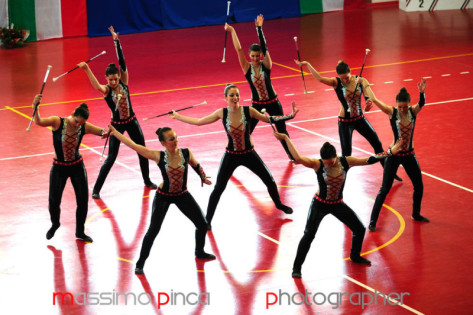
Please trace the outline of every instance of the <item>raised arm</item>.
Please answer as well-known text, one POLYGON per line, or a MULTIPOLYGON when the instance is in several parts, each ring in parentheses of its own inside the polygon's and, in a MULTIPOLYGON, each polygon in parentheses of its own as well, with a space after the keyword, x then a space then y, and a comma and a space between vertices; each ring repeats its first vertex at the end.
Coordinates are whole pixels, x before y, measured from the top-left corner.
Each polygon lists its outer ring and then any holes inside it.
POLYGON ((83 62, 82 62, 78 64, 78 67, 84 70, 86 73, 92 86, 104 95, 108 94, 108 88, 106 85, 102 85, 100 84, 88 65, 87 63, 83 62))
POLYGON ((313 68, 311 64, 309 62, 305 61, 294 60, 295 62, 298 66, 305 65, 306 65, 316 80, 322 83, 332 87, 334 88, 336 87, 338 83, 335 77, 324 77, 319 74, 317 70, 313 68))
POLYGON ((250 107, 250 114, 251 118, 254 118, 267 123, 271 122, 272 123, 289 120, 294 118, 298 112, 299 110, 294 100, 292 103, 292 113, 288 115, 282 116, 268 116, 258 111, 252 107, 250 107))
POLYGON ((418 85, 419 93, 419 101, 417 105, 412 106, 412 110, 415 116, 416 115, 417 115, 425 104, 425 90, 427 86, 427 82, 425 78, 422 78, 420 82, 416 85, 418 85))
POLYGON ((110 32, 114 41, 114 43, 116 50, 117 55, 120 69, 120 80, 126 85, 128 85, 129 77, 124 57, 119 38, 118 37, 118 33, 115 33, 114 30, 113 26, 110 26, 109 29, 110 32))
POLYGON ((238 56, 239 62, 242 69, 245 74, 248 70, 250 65, 242 48, 237 35, 235 29, 227 23, 225 25, 225 30, 231 33, 232 39, 233 44, 238 56))
POLYGON ((177 120, 190 124, 199 126, 213 123, 223 117, 223 109, 218 109, 213 113, 204 117, 200 118, 196 118, 182 115, 174 111, 170 114, 170 117, 177 120))
POLYGON ((59 128, 60 124, 60 118, 57 116, 50 116, 52 117, 43 118, 40 116, 39 105, 41 101, 43 95, 39 94, 34 97, 32 106, 33 110, 37 107, 39 107, 38 108, 34 117, 34 123, 39 126, 44 127, 52 127, 54 131, 55 130, 59 128))
POLYGON ((135 151, 139 154, 148 159, 156 161, 157 163, 159 162, 159 158, 160 156, 159 151, 152 150, 148 148, 141 145, 137 144, 132 140, 119 132, 110 124, 109 126, 109 130, 110 136, 114 136, 123 143, 135 151))
POLYGON ((263 57, 264 55, 263 64, 264 64, 266 68, 271 69, 272 67, 272 61, 267 47, 265 38, 263 32, 262 27, 264 19, 263 14, 259 14, 255 20, 255 24, 257 31, 257 33, 262 51, 263 57))
POLYGON ((195 158, 193 154, 189 148, 189 163, 196 173, 197 173, 201 180, 201 185, 203 186, 204 183, 210 186, 211 182, 208 178, 210 178, 208 175, 207 177, 202 167, 198 161, 195 158))
POLYGON ((312 159, 308 157, 300 155, 296 149, 290 138, 285 134, 274 132, 274 136, 279 140, 285 141, 291 154, 294 158, 296 162, 301 164, 305 166, 306 167, 311 168, 317 170, 321 167, 320 162, 318 159, 312 159))

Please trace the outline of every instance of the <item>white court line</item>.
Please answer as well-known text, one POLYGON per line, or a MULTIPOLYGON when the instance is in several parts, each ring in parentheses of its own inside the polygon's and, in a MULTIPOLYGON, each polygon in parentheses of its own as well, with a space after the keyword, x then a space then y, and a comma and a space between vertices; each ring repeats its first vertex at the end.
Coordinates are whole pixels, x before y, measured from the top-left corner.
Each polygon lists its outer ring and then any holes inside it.
POLYGON ((413 81, 413 79, 411 78, 409 79, 405 79, 402 81, 413 81))
POLYGON ((309 91, 306 93, 311 94, 309 93, 314 93, 316 91, 309 91))
MULTIPOLYGON (((370 287, 346 275, 343 275, 344 278, 368 290, 376 294, 376 292, 382 294, 388 298, 393 304, 390 304, 393 306, 400 302, 401 301, 398 301, 389 297, 381 292, 370 287)), ((424 313, 418 311, 410 307, 405 304, 397 304, 397 305, 406 309, 414 313, 419 315, 423 315, 424 313)))
POLYGON ((422 78, 429 79, 427 78, 432 78, 432 76, 426 76, 422 78))
POLYGON ((262 236, 262 237, 267 239, 279 245, 280 243, 280 242, 260 232, 257 232, 258 235, 262 236))
POLYGON ((440 76, 444 77, 449 76, 452 74, 443 74, 440 76))
POLYGON ((283 96, 294 96, 296 94, 293 93, 291 94, 286 94, 283 96))
POLYGON ((333 91, 335 89, 331 88, 333 89, 325 89, 325 91, 333 91))
POLYGON ((468 71, 464 71, 466 72, 462 72, 459 74, 468 74, 470 72, 468 71))
POLYGON ((395 82, 393 81, 388 81, 384 82, 384 84, 391 84, 395 82))

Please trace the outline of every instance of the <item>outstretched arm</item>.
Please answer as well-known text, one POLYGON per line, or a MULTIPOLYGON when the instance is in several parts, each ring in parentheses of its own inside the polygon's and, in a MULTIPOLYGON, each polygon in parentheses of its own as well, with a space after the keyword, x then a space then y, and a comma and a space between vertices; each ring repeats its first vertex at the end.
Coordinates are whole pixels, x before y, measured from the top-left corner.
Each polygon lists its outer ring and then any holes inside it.
POLYGON ((412 108, 414 115, 417 115, 425 104, 425 93, 424 93, 427 86, 427 82, 425 78, 422 78, 420 82, 416 85, 418 85, 419 93, 419 100, 418 104, 414 105, 412 108))
POLYGON ((110 124, 109 127, 109 132, 110 136, 114 136, 123 143, 135 151, 139 154, 148 159, 156 161, 158 164, 159 160, 159 151, 152 150, 141 145, 137 144, 132 140, 119 132, 110 124))
POLYGON ((367 158, 358 158, 350 156, 346 157, 349 166, 360 166, 373 164, 379 162, 384 159, 394 154, 398 153, 404 140, 401 137, 393 146, 386 151, 371 156, 367 158))
POLYGON ((87 63, 83 62, 82 62, 78 64, 78 67, 84 70, 86 73, 93 87, 103 94, 104 95, 108 94, 108 88, 106 85, 102 85, 100 84, 88 65, 87 63))
POLYGON ((258 111, 252 107, 250 107, 250 114, 251 118, 255 118, 259 120, 267 123, 271 122, 272 123, 289 120, 294 118, 298 112, 299 110, 294 100, 292 103, 292 108, 293 110, 291 114, 283 116, 268 116, 258 111))
POLYGON ((171 118, 190 124, 199 126, 209 124, 214 122, 220 119, 222 119, 223 115, 223 109, 218 109, 213 113, 207 116, 201 118, 197 118, 186 116, 180 114, 175 111, 173 111, 170 115, 171 118))
POLYGON ((201 185, 203 186, 204 183, 210 186, 211 182, 209 179, 210 177, 206 175, 201 165, 197 161, 192 153, 190 149, 189 150, 189 165, 191 165, 191 166, 201 179, 201 185))
POLYGON ((366 100, 366 106, 369 110, 371 108, 373 104, 374 104, 383 112, 391 117, 393 113, 393 107, 387 105, 381 101, 375 98, 370 99, 366 100))
POLYGON ((126 85, 128 85, 128 82, 129 78, 127 69, 124 57, 119 38, 118 37, 118 33, 115 33, 113 26, 110 26, 109 29, 110 32, 114 41, 114 43, 116 50, 117 55, 120 69, 120 80, 126 85))
POLYGON ((294 60, 297 65, 299 66, 306 65, 316 80, 322 83, 332 87, 334 88, 336 87, 338 83, 335 77, 330 78, 321 76, 317 70, 313 68, 311 64, 309 62, 305 61, 294 60))
POLYGON ((308 157, 300 155, 296 149, 290 138, 285 134, 274 132, 274 136, 279 140, 285 141, 291 154, 294 158, 296 162, 301 164, 309 168, 314 168, 312 169, 318 170, 320 167, 320 161, 317 159, 312 159, 308 157))
POLYGON ((237 53, 240 65, 244 73, 246 74, 250 65, 246 58, 245 54, 242 48, 237 35, 235 29, 227 23, 225 25, 225 30, 231 33, 233 45, 237 53))
POLYGON ((84 125, 85 130, 86 134, 93 134, 99 136, 100 136, 103 138, 107 137, 109 133, 109 130, 104 130, 104 129, 92 124, 88 122, 87 121, 84 125))
POLYGON ((60 118, 57 116, 53 116, 45 118, 40 117, 39 105, 41 101, 43 95, 39 94, 37 95, 36 95, 33 101, 32 107, 34 110, 37 106, 38 108, 34 117, 34 123, 39 126, 44 127, 49 127, 49 126, 53 128, 53 130, 57 130, 59 128, 60 124, 60 118))
POLYGON ((263 56, 264 56, 263 62, 266 68, 271 69, 272 67, 272 61, 269 52, 267 48, 266 41, 263 32, 262 27, 264 19, 263 14, 259 14, 255 20, 255 25, 257 29, 257 32, 263 56))

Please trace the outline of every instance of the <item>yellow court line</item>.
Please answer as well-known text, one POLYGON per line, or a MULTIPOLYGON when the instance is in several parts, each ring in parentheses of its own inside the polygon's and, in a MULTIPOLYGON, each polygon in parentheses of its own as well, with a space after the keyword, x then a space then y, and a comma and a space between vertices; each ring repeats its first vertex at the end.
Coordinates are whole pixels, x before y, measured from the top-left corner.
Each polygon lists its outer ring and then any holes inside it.
MULTIPOLYGON (((473 53, 466 53, 468 54, 463 54, 447 56, 443 56, 423 59, 411 60, 377 65, 365 66, 365 68, 370 68, 381 67, 404 64, 422 62, 452 58, 471 56, 473 55, 473 53)), ((189 87, 155 91, 136 93, 130 94, 130 96, 143 95, 155 94, 160 93, 171 92, 203 88, 220 86, 224 86, 229 83, 218 83, 216 84, 206 85, 189 87)), ((85 99, 81 100, 65 101, 50 103, 41 104, 42 106, 49 105, 63 104, 67 103, 82 102, 94 100, 99 100, 104 99, 100 97, 98 98, 85 99)), ((298 75, 292 75, 288 76, 275 77, 271 80, 300 76, 298 75)), ((273 63, 279 66, 290 69, 296 71, 301 71, 278 63, 273 63)), ((326 71, 317 71, 321 74, 335 72, 335 70, 328 70, 326 71)), ((26 106, 16 106, 13 108, 26 108, 30 106, 30 105, 26 106)), ((238 84, 248 82, 246 81, 237 81, 233 84, 238 84)), ((361 69, 361 67, 355 67, 350 69, 352 70, 361 69)), ((0 110, 4 110, 8 108, 8 105, 4 108, 0 108, 0 110)), ((310 72, 304 72, 304 74, 310 75, 310 72)))
MULTIPOLYGON (((395 236, 393 237, 387 242, 380 246, 368 251, 362 253, 361 255, 366 255, 373 252, 377 251, 391 244, 397 240, 403 233, 405 229, 405 221, 402 216, 401 214, 391 207, 385 204, 383 204, 383 206, 395 214, 399 221, 400 225, 399 229, 395 236)), ((344 260, 349 260, 349 256, 348 258, 344 258, 344 260)), ((376 200, 370 199, 369 200, 373 202, 376 200)))
MULTIPOLYGON (((299 72, 301 71, 299 67, 299 69, 288 66, 281 64, 273 62, 273 64, 277 65, 281 67, 289 69, 294 71, 299 72)), ((312 74, 309 72, 303 72, 304 74, 308 75, 312 74)))

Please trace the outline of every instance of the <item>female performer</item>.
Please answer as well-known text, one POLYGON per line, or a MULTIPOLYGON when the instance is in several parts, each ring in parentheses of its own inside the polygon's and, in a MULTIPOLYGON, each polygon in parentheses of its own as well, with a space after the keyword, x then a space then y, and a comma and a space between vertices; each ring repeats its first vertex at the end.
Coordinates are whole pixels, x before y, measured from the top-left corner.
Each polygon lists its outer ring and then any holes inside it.
MULTIPOLYGON (((92 238, 85 234, 84 227, 88 210, 88 191, 87 174, 82 157, 79 152, 79 148, 83 135, 88 133, 104 137, 106 134, 104 130, 92 124, 87 122, 89 115, 88 105, 83 103, 76 108, 70 116, 66 117, 51 116, 46 118, 42 118, 38 107, 34 120, 35 124, 39 126, 52 128, 54 149, 55 151, 53 163, 50 173, 49 204, 49 209, 52 226, 45 235, 48 240, 52 238, 57 230, 60 226, 60 205, 64 189, 68 178, 70 178, 76 195, 76 201, 77 205, 76 214, 76 238, 88 242, 93 242, 92 238)), ((39 106, 43 95, 39 94, 35 96, 33 103, 33 108, 39 106)))
POLYGON ((122 134, 110 124, 110 134, 116 137, 120 141, 144 157, 156 162, 162 173, 163 181, 159 186, 154 198, 152 208, 152 215, 149 228, 144 238, 139 259, 136 265, 135 274, 143 274, 143 269, 145 262, 149 255, 153 243, 159 232, 170 205, 174 203, 181 211, 181 212, 193 222, 196 227, 195 238, 196 243, 195 256, 200 259, 215 259, 214 255, 206 253, 204 249, 207 223, 201 209, 192 196, 187 190, 187 184, 188 164, 192 167, 200 177, 203 185, 204 183, 210 185, 210 181, 197 161, 190 150, 186 148, 178 148, 178 139, 176 133, 170 127, 159 128, 156 132, 161 143, 165 149, 164 151, 152 150, 136 143, 122 134))
MULTIPOLYGON (((118 37, 118 33, 115 33, 112 25, 109 29, 112 35, 116 49, 120 70, 113 63, 108 66, 105 72, 108 85, 101 85, 92 72, 87 63, 81 62, 78 66, 85 71, 93 87, 97 89, 103 96, 112 113, 111 123, 116 129, 122 133, 127 131, 131 139, 138 144, 145 146, 145 140, 141 128, 132 108, 130 96, 128 88, 128 80, 129 76, 121 46, 118 37)), ((100 192, 105 181, 118 155, 120 142, 115 137, 110 137, 108 156, 101 168, 96 182, 93 189, 92 197, 95 199, 100 199, 100 192)), ((149 175, 149 163, 147 159, 138 154, 141 171, 145 186, 154 189, 158 188, 155 184, 151 182, 149 175)))
MULTIPOLYGON (((292 276, 295 278, 301 278, 301 267, 306 257, 319 226, 323 218, 328 214, 332 214, 349 228, 353 232, 350 260, 356 263, 371 265, 369 260, 360 256, 363 241, 365 232, 365 228, 355 212, 347 205, 343 201, 343 190, 349 168, 355 166, 372 164, 380 161, 390 154, 385 152, 366 158, 357 158, 349 156, 337 156, 335 147, 326 141, 320 151, 321 159, 314 159, 300 155, 287 135, 275 133, 275 137, 286 142, 296 162, 314 170, 317 175, 319 189, 313 199, 310 207, 304 234, 299 244, 296 257, 294 263, 292 276)), ((399 144, 392 147, 392 152, 397 152, 399 144)))
MULTIPOLYGON (((354 130, 357 130, 370 144, 373 148, 376 154, 383 152, 383 147, 374 129, 364 116, 361 104, 361 93, 367 99, 375 97, 369 83, 365 78, 352 75, 349 66, 342 59, 336 66, 337 77, 322 77, 312 66, 309 62, 294 60, 297 65, 306 65, 316 80, 334 88, 341 105, 339 113, 338 121, 340 142, 343 156, 351 156, 352 152, 352 135, 354 130)), ((402 179, 395 174, 395 179, 402 182, 402 179)), ((365 106, 365 111, 369 110, 371 106, 365 106)), ((384 161, 381 162, 384 168, 384 161)))
POLYGON ((252 118, 260 120, 264 122, 274 122, 291 119, 295 116, 298 110, 294 101, 293 104, 293 113, 287 116, 267 116, 248 106, 243 106, 239 104, 240 97, 239 90, 235 85, 227 85, 224 91, 225 98, 227 102, 228 106, 217 110, 213 113, 200 119, 184 116, 174 111, 172 112, 171 117, 180 121, 198 126, 213 123, 221 119, 228 137, 228 142, 225 153, 222 159, 217 177, 216 185, 210 197, 206 217, 208 224, 208 229, 211 230, 211 222, 221 195, 225 189, 228 181, 236 168, 241 165, 245 166, 257 175, 264 182, 275 205, 279 209, 288 214, 293 213, 292 209, 281 202, 275 181, 264 163, 254 149, 250 134, 250 124, 249 120, 252 118))
POLYGON ((393 143, 401 139, 402 141, 400 152, 386 159, 383 177, 383 181, 372 210, 369 230, 373 232, 376 230, 376 224, 384 201, 392 186, 394 176, 400 164, 402 164, 412 183, 414 188, 413 197, 413 205, 412 218, 417 221, 424 222, 429 222, 429 219, 420 215, 423 187, 422 176, 419 164, 414 152, 413 137, 415 124, 417 115, 425 104, 425 96, 424 92, 427 85, 426 79, 422 78, 418 85, 419 93, 419 103, 410 107, 411 97, 405 88, 402 88, 396 97, 397 108, 390 106, 375 98, 369 100, 367 106, 373 103, 382 111, 389 116, 390 121, 394 137, 393 143))
MULTIPOLYGON (((265 38, 262 29, 264 19, 262 13, 255 19, 255 23, 260 44, 252 44, 249 49, 249 55, 251 62, 247 61, 245 54, 242 48, 235 30, 232 26, 225 24, 225 30, 230 32, 232 36, 232 40, 239 59, 240 64, 244 74, 250 86, 252 93, 252 107, 260 112, 264 107, 270 115, 283 115, 283 110, 272 84, 270 76, 272 65, 272 61, 268 50, 267 49, 265 38)), ((284 121, 280 121, 275 123, 278 132, 283 133, 288 135, 284 121)), ((250 133, 252 133, 258 122, 258 119, 252 118, 250 124, 250 133)), ((290 160, 294 161, 284 141, 280 141, 290 160)))

